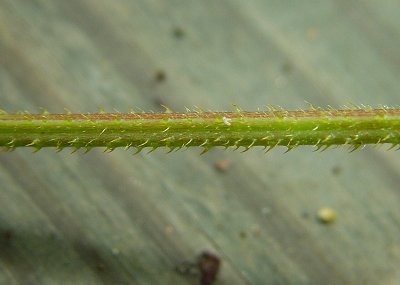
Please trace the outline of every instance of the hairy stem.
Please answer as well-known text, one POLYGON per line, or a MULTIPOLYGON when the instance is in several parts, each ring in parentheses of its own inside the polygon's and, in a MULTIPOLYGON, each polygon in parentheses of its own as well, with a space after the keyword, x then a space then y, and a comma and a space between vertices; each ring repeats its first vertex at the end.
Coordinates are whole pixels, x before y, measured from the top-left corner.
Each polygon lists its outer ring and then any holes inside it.
POLYGON ((276 146, 286 146, 288 150, 300 145, 312 145, 322 149, 335 145, 348 145, 355 149, 368 144, 381 144, 388 143, 394 146, 400 144, 400 109, 379 108, 381 109, 331 110, 280 111, 256 112, 203 112, 169 113, 89 114, 0 114, 0 146, 9 149, 20 147, 31 147, 38 149, 45 147, 55 147, 60 150, 66 147, 79 148, 105 147, 109 150, 119 147, 129 148, 134 147, 139 151, 143 148, 148 147, 155 149, 159 147, 167 147, 172 150, 177 148, 198 146, 203 147, 205 151, 214 146, 232 147, 237 148, 242 147, 246 150, 254 146, 263 146, 270 149, 276 146))

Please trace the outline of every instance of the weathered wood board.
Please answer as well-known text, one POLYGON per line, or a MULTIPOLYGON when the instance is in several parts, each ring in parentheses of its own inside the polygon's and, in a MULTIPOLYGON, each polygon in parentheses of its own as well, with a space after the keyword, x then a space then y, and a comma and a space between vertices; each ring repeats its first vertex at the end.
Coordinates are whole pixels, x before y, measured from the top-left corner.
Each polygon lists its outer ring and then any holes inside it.
MULTIPOLYGON (((185 261, 193 261, 203 249, 217 253, 223 264, 216 284, 400 284, 400 157, 398 152, 369 148, 349 154, 344 148, 315 153, 309 148, 300 148, 286 154, 280 148, 265 155, 259 148, 243 153, 215 149, 202 156, 194 149, 168 154, 161 150, 131 156, 131 152, 117 150, 107 155, 98 149, 85 154, 43 150, 34 154, 28 149, 0 153, 0 284, 198 284, 198 277, 178 274, 174 268, 185 261), (324 226, 316 220, 317 210, 331 206, 337 213, 337 222, 324 226), (222 173, 214 167, 220 162, 229 161, 228 167, 222 173)), ((0 107, 10 112, 25 110, 36 112, 42 107, 52 112, 64 112, 64 108, 77 112, 93 112, 103 107, 106 111, 128 111, 131 107, 159 111, 164 103, 178 112, 194 106, 214 110, 230 110, 233 103, 246 110, 256 110, 270 103, 291 109, 308 107, 305 101, 321 106, 339 106, 351 103, 399 105, 400 85, 400 2, 395 0, 277 1, 255 0, 251 1, 71 0, 0 0, 0 107)))

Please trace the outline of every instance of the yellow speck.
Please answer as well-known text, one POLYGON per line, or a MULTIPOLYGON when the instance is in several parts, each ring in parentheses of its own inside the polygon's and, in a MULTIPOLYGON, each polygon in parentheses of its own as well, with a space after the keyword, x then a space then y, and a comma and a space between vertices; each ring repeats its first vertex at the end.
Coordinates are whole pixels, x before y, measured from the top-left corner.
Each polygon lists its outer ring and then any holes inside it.
POLYGON ((335 222, 337 217, 336 214, 336 213, 333 209, 325 207, 322 208, 318 210, 317 216, 320 222, 324 223, 325 224, 331 224, 335 222))

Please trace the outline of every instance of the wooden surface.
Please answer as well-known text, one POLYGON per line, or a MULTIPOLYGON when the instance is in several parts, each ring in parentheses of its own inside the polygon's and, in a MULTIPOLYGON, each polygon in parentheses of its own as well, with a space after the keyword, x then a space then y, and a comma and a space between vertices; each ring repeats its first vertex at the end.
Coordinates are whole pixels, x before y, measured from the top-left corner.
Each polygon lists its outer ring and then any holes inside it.
MULTIPOLYGON (((336 149, 314 154, 310 148, 301 148, 286 154, 280 148, 266 155, 258 148, 245 153, 216 149, 200 157, 198 148, 166 155, 163 150, 134 156, 120 149, 108 155, 97 149, 87 154, 43 150, 35 154, 29 149, 0 154, 0 284, 198 284, 198 277, 178 274, 174 268, 185 261, 193 261, 202 250, 212 251, 223 260, 217 284, 400 284, 400 157, 398 152, 369 148, 349 154, 345 149, 336 149), (331 206, 337 213, 337 222, 324 226, 316 220, 317 210, 331 206), (214 164, 222 160, 230 163, 225 172, 217 171, 214 164)), ((247 110, 256 110, 270 103, 293 109, 307 107, 306 101, 322 106, 338 106, 348 103, 398 105, 400 92, 400 2, 395 0, 277 1, 255 0, 251 1, 71 0, 0 0, 0 107, 8 111, 28 110, 35 113, 42 107, 52 112, 63 112, 64 107, 76 112, 92 112, 99 109, 126 111, 131 107, 159 111, 164 103, 176 111, 195 106, 215 110, 230 110, 233 103, 247 110)))

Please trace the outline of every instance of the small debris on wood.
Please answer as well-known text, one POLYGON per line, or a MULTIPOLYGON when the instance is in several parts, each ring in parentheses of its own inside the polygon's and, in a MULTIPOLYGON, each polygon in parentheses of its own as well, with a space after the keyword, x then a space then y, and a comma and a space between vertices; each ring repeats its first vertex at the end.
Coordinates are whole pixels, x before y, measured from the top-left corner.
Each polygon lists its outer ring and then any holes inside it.
POLYGON ((225 173, 229 168, 231 165, 231 161, 224 159, 217 161, 214 165, 217 171, 222 172, 220 173, 225 173))
POLYGON ((179 27, 177 27, 173 30, 173 34, 175 38, 180 39, 184 37, 185 35, 185 33, 183 29, 179 27))
POLYGON ((220 268, 221 260, 215 255, 211 253, 207 252, 203 252, 200 257, 200 259, 199 263, 201 275, 200 280, 200 284, 203 285, 212 285, 216 279, 220 268))
POLYGON ((339 175, 342 171, 342 168, 339 166, 334 166, 332 169, 332 173, 335 175, 339 175))
POLYGON ((317 214, 317 217, 320 222, 326 224, 331 224, 335 222, 337 217, 336 214, 336 213, 333 209, 325 207, 319 210, 317 214))
POLYGON ((158 70, 155 75, 155 81, 156 81, 160 83, 165 81, 167 76, 166 75, 165 71, 161 70, 158 70))
POLYGON ((210 252, 204 251, 200 255, 197 262, 184 261, 176 267, 176 271, 180 274, 191 276, 198 276, 200 279, 200 285, 212 285, 217 278, 218 273, 221 265, 221 261, 220 258, 210 252))
POLYGON ((293 70, 293 65, 290 61, 286 61, 282 66, 282 73, 286 74, 290 74, 293 70))

